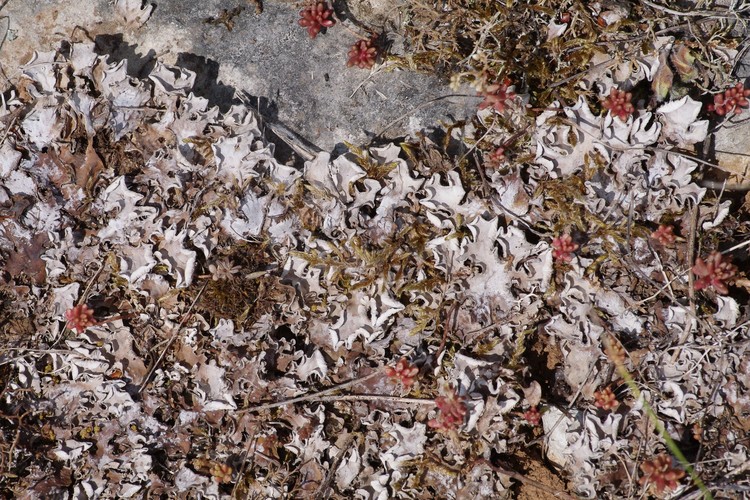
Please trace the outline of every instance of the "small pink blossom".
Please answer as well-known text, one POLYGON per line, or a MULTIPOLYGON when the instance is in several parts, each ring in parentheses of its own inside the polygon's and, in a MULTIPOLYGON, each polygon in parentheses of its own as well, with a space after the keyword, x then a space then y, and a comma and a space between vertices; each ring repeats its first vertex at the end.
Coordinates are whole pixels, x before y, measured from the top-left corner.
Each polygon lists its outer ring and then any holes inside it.
POLYGON ((357 41, 350 49, 348 53, 347 67, 355 66, 361 69, 368 69, 375 65, 377 54, 377 48, 375 44, 376 37, 368 39, 362 39, 357 41))
POLYGON ((672 467, 672 458, 664 452, 651 460, 647 461, 639 466, 645 475, 639 479, 639 483, 643 485, 647 483, 651 483, 658 494, 661 494, 665 489, 672 490, 678 488, 680 479, 685 476, 685 471, 672 467))
POLYGON ((419 368, 411 364, 407 359, 402 357, 396 363, 395 367, 385 367, 385 373, 389 378, 398 380, 407 390, 416 380, 416 376, 419 372, 419 368))
POLYGON ((615 395, 610 387, 608 387, 602 390, 594 392, 595 404, 596 407, 609 411, 615 410, 620 404, 615 395))
POLYGON ((70 328, 75 330, 79 333, 83 332, 90 326, 96 325, 97 323, 94 319, 94 311, 85 304, 79 304, 70 309, 65 312, 65 317, 69 324, 70 328))
POLYGON ((301 17, 298 22, 299 26, 306 27, 311 38, 316 38, 317 34, 324 28, 335 26, 335 20, 331 18, 334 12, 326 2, 318 2, 310 5, 305 8, 299 13, 301 17))
POLYGON ((552 244, 553 250, 552 255, 555 260, 566 263, 572 261, 574 252, 579 248, 579 244, 572 242, 572 237, 568 234, 564 234, 553 239, 552 244))
POLYGON ((487 165, 493 166, 497 166, 506 160, 505 154, 505 147, 499 146, 491 153, 487 155, 485 161, 487 165))
POLYGON ((676 238, 674 234, 674 230, 673 226, 669 225, 660 225, 656 231, 652 232, 651 238, 655 240, 659 243, 664 246, 671 246, 675 242, 676 238))
POLYGON ((537 426, 541 421, 541 414, 537 407, 538 406, 533 406, 527 410, 523 415, 526 422, 533 426, 537 426))
POLYGON ((634 112, 634 108, 631 102, 632 96, 631 92, 625 92, 615 88, 612 88, 608 97, 604 99, 602 106, 610 111, 612 115, 617 117, 624 122, 634 112))
POLYGON ((439 412, 436 418, 429 420, 428 425, 439 430, 451 430, 456 429, 463 423, 467 410, 464 397, 458 395, 455 389, 451 388, 447 388, 445 396, 439 396, 434 400, 439 412))
POLYGON ((707 106, 707 110, 721 116, 727 115, 733 112, 736 114, 741 114, 743 108, 748 107, 749 103, 748 98, 750 95, 750 89, 745 89, 742 83, 737 83, 735 86, 728 89, 722 93, 714 95, 713 102, 707 106))
POLYGON ((695 290, 701 290, 712 286, 721 294, 728 294, 727 284, 733 284, 738 268, 731 263, 731 257, 724 258, 720 252, 714 251, 707 257, 705 261, 699 257, 695 261, 692 271, 698 279, 695 282, 695 290))
POLYGON ((484 92, 480 93, 484 98, 479 107, 480 110, 488 107, 491 107, 501 114, 504 110, 508 101, 516 97, 515 92, 508 90, 511 83, 510 79, 505 78, 501 84, 493 84, 488 86, 484 92))

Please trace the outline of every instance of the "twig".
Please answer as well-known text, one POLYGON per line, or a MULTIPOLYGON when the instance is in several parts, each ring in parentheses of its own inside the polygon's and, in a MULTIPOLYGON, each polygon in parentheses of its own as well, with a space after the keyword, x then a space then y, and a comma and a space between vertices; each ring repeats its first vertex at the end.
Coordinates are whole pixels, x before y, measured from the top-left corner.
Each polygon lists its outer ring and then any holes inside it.
POLYGON ((401 397, 381 394, 350 394, 348 395, 337 395, 323 396, 315 399, 315 401, 325 402, 348 401, 359 401, 363 402, 370 401, 381 401, 395 403, 426 405, 435 405, 434 399, 401 397))
MULTIPOLYGON (((690 215, 690 225, 687 248, 688 248, 687 262, 688 268, 688 287, 689 309, 691 317, 696 318, 695 307, 695 298, 694 277, 691 271, 691 266, 694 261, 695 251, 695 244, 698 213, 698 206, 694 205, 690 215)), ((686 321, 685 327, 681 336, 678 342, 678 349, 675 349, 671 358, 672 363, 675 362, 682 350, 683 345, 692 331, 691 321, 686 321)))
POLYGON ((301 402, 317 400, 323 396, 351 387, 371 379, 381 374, 383 370, 382 367, 369 374, 321 391, 300 396, 277 402, 269 403, 247 408, 237 410, 233 413, 238 414, 248 412, 256 412, 271 409, 301 402))
POLYGON ((498 474, 504 475, 516 480, 527 485, 538 489, 553 496, 553 497, 568 500, 576 500, 574 497, 564 492, 555 490, 545 484, 526 477, 519 473, 502 468, 491 463, 487 460, 482 458, 483 459, 478 459, 471 463, 469 467, 472 469, 477 465, 481 464, 490 468, 498 474))
POLYGON ((250 454, 250 449, 254 443, 258 443, 255 438, 256 433, 254 430, 253 435, 249 437, 248 442, 244 450, 242 457, 242 463, 240 468, 238 472, 238 480, 236 481, 232 491, 232 498, 238 498, 236 492, 242 481, 241 480, 245 472, 248 460, 247 459, 250 454))
POLYGON ((724 254, 727 254, 746 246, 750 245, 750 240, 745 240, 747 241, 738 244, 720 253, 724 254))
POLYGON ((10 132, 11 127, 12 128, 16 121, 16 117, 14 116, 13 118, 6 128, 3 134, 2 138, 0 138, 0 146, 2 146, 10 132))
POLYGON ((678 16, 695 17, 727 18, 732 19, 738 19, 738 15, 728 15, 718 11, 681 11, 657 4, 647 0, 640 0, 645 4, 657 10, 659 10, 667 14, 678 16))
POLYGON ((205 290, 209 282, 207 280, 203 285, 186 312, 160 355, 140 385, 137 391, 139 395, 144 389, 152 376, 160 365, 164 357, 176 338, 184 324, 190 316, 193 309, 205 290))
POLYGON ((338 469, 355 436, 355 433, 350 433, 342 444, 339 454, 336 457, 328 471, 326 478, 320 486, 313 498, 329 498, 328 494, 331 484, 338 469))
POLYGON ((424 102, 418 105, 390 122, 375 135, 376 138, 381 136, 389 129, 399 122, 408 117, 417 111, 434 103, 441 100, 453 97, 476 98, 481 98, 482 96, 462 94, 447 94, 449 95, 439 96, 424 102))
POLYGON ((444 325, 444 329, 442 337, 441 342, 435 356, 435 360, 439 360, 442 353, 445 347, 447 341, 447 337, 453 323, 455 323, 451 321, 451 316, 457 314, 458 303, 454 303, 449 309, 446 313, 446 319, 444 325))
MULTIPOLYGON (((89 280, 86 287, 83 292, 79 300, 77 305, 85 303, 87 297, 95 281, 104 269, 105 262, 103 260, 99 266, 98 270, 96 272, 89 280)), ((63 338, 65 330, 67 330, 69 325, 70 321, 66 319, 66 323, 64 324, 63 328, 60 333, 60 336, 55 339, 50 346, 50 349, 53 349, 59 342, 63 338)))

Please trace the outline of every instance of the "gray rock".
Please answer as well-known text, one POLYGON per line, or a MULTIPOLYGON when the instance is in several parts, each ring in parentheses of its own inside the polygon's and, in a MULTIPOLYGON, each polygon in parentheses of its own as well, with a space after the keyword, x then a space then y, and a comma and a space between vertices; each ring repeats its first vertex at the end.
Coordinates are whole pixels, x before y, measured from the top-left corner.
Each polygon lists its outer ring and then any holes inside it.
POLYGON ((188 2, 173 0, 159 0, 145 24, 125 19, 114 2, 95 0, 87 2, 68 0, 34 2, 8 2, 4 8, 8 35, 0 52, 0 63, 7 77, 17 73, 19 65, 28 61, 34 50, 44 51, 56 48, 63 40, 81 38, 87 33, 113 61, 128 58, 130 75, 139 76, 157 59, 198 72, 195 91, 223 109, 241 95, 270 122, 279 122, 309 141, 308 146, 330 151, 344 141, 360 144, 366 143, 400 117, 405 117, 384 131, 387 137, 394 137, 473 115, 478 101, 474 96, 430 100, 455 93, 437 76, 380 67, 370 71, 346 67, 347 51, 357 39, 354 32, 367 36, 362 27, 368 25, 379 33, 388 11, 395 13, 396 2, 359 1, 341 5, 342 14, 349 17, 313 40, 298 24, 300 5, 279 0, 266 2, 260 15, 252 3, 238 0, 233 4, 223 1, 188 2), (206 23, 209 18, 219 18, 222 9, 242 8, 230 32, 225 25, 206 23))

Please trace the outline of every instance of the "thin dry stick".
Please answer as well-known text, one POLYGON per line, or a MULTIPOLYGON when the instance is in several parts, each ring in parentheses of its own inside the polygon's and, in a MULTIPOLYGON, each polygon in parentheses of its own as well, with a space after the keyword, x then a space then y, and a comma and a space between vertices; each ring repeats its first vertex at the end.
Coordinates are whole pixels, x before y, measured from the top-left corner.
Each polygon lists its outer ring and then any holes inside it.
POLYGON ((657 10, 663 11, 664 13, 677 16, 696 17, 724 18, 733 19, 737 19, 740 17, 736 14, 730 15, 720 11, 710 11, 706 10, 700 11, 681 11, 657 4, 647 0, 642 0, 643 3, 657 10))
POLYGON ((13 117, 13 118, 6 128, 3 135, 0 139, 0 146, 2 146, 10 132, 11 128, 12 128, 16 121, 16 117, 13 117))
POLYGON ((275 408, 306 401, 312 401, 335 392, 348 388, 373 378, 381 374, 383 370, 382 367, 369 374, 318 392, 304 395, 277 402, 269 403, 247 408, 237 410, 233 413, 238 414, 248 412, 256 412, 275 408))
POLYGON ((366 402, 367 401, 381 401, 393 403, 427 405, 435 405, 434 399, 402 397, 379 394, 350 394, 348 395, 337 395, 323 396, 315 399, 316 402, 356 401, 366 402))
MULTIPOLYGON (((94 282, 102 272, 104 267, 104 261, 102 261, 99 266, 98 270, 96 272, 89 280, 85 289, 79 300, 77 305, 85 303, 87 297, 90 291, 93 286, 94 282)), ((68 327, 70 322, 66 318, 66 322, 63 327, 63 328, 60 332, 60 336, 54 340, 49 349, 53 349, 63 337, 65 331, 68 327)))
POLYGON ((462 94, 449 94, 447 95, 441 96, 431 99, 420 104, 398 117, 390 122, 375 135, 375 137, 379 137, 396 124, 423 108, 441 100, 453 97, 476 98, 482 98, 482 96, 462 94))
POLYGON ((203 285, 183 317, 160 355, 141 383, 137 392, 140 394, 144 389, 155 372, 160 365, 164 357, 177 337, 184 324, 190 316, 194 307, 202 295, 208 284, 207 280, 203 285))
POLYGON ((350 433, 346 438, 339 452, 331 466, 325 479, 317 491, 313 498, 328 498, 328 492, 335 475, 346 453, 355 437, 355 433, 350 433))
MULTIPOLYGON (((690 225, 687 248, 688 248, 687 262, 688 266, 688 286, 689 310, 691 317, 696 318, 695 305, 695 300, 694 277, 691 271, 691 265, 694 261, 695 251, 695 244, 698 213, 698 206, 694 205, 690 215, 690 225)), ((681 352, 684 344, 692 329, 690 321, 686 321, 686 325, 678 343, 678 348, 673 353, 671 360, 674 363, 681 352)))
POLYGON ((245 472, 248 460, 247 459, 250 454, 250 449, 256 441, 255 437, 256 433, 254 430, 253 435, 249 437, 248 442, 243 453, 241 466, 238 472, 238 480, 236 481, 232 491, 232 498, 237 498, 236 492, 242 481, 241 480, 245 472))
POLYGON ((483 464, 490 468, 498 474, 505 475, 529 486, 536 488, 549 494, 556 498, 561 498, 567 500, 576 500, 575 497, 563 492, 555 490, 548 486, 542 483, 524 476, 513 471, 507 470, 499 466, 494 465, 485 459, 479 459, 471 463, 471 468, 479 464, 483 464))

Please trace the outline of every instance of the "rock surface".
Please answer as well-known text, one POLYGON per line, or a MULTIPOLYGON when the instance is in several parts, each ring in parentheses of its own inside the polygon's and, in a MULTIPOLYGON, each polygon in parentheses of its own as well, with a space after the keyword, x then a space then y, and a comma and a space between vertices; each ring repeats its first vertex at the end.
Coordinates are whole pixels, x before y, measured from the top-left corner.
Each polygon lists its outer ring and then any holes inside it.
POLYGON ((300 3, 280 1, 264 2, 261 14, 251 2, 228 3, 215 0, 193 3, 171 0, 158 1, 145 23, 140 26, 139 0, 81 2, 63 0, 35 2, 9 2, 3 9, 7 34, 0 56, 3 71, 9 79, 20 65, 28 61, 34 50, 44 51, 54 49, 64 40, 89 36, 96 40, 102 54, 111 54, 113 62, 127 57, 131 75, 135 76, 152 66, 156 59, 198 72, 195 91, 225 111, 234 97, 242 94, 267 120, 280 122, 323 150, 331 150, 340 142, 366 143, 400 116, 410 114, 386 132, 393 137, 471 115, 478 101, 472 97, 459 97, 426 103, 432 99, 454 93, 438 77, 403 71, 392 72, 382 66, 373 72, 346 67, 346 53, 356 40, 355 33, 365 37, 364 25, 379 33, 383 28, 383 20, 388 12, 395 18, 395 2, 354 1, 342 14, 349 17, 313 40, 298 24, 300 3), (218 21, 224 9, 229 12, 237 8, 242 10, 230 20, 234 23, 231 31, 218 21))

